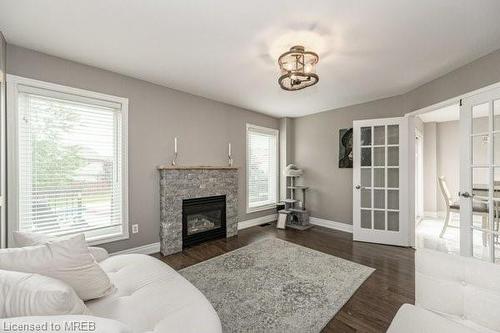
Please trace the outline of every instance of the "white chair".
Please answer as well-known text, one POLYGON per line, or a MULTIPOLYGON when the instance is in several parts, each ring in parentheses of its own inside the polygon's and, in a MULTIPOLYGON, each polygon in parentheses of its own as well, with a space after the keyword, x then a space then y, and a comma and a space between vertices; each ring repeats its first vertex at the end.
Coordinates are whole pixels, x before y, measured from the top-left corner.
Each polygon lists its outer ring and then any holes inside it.
MULTIPOLYGON (((443 199, 445 203, 446 210, 446 214, 444 224, 441 232, 439 237, 442 238, 448 226, 449 227, 455 227, 448 224, 451 218, 451 213, 460 213, 460 204, 457 199, 457 201, 453 201, 444 176, 438 177, 438 183, 443 199)), ((478 203, 480 204, 473 203, 473 215, 480 215, 482 218, 482 228, 487 228, 488 224, 488 207, 486 203, 478 203)), ((486 245, 486 238, 483 233, 483 245, 486 245)), ((476 202, 479 199, 475 199, 476 202)))

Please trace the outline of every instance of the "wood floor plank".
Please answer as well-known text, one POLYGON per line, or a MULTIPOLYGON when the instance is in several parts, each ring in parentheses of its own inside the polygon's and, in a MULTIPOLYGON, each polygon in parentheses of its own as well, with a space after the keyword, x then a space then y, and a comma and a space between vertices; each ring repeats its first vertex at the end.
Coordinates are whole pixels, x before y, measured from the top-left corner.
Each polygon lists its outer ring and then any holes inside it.
POLYGON ((238 236, 227 239, 222 239, 211 241, 185 249, 180 253, 164 257, 159 254, 153 255, 178 270, 212 258, 266 238, 278 238, 377 269, 363 284, 323 330, 324 333, 336 332, 371 332, 376 333, 385 332, 400 306, 405 303, 414 303, 415 297, 414 270, 414 249, 358 242, 353 242, 351 234, 316 226, 306 231, 301 231, 289 229, 279 230, 272 224, 267 226, 258 226, 239 231, 238 236))

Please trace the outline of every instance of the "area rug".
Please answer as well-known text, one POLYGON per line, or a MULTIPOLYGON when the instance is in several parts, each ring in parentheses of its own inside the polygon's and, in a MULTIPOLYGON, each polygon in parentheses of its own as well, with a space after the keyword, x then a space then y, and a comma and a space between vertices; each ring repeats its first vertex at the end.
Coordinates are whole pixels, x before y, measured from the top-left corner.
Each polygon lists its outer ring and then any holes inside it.
POLYGON ((205 294, 217 312, 221 320, 224 332, 320 332, 375 269, 288 242, 274 238, 260 241, 184 269, 179 272, 205 294))

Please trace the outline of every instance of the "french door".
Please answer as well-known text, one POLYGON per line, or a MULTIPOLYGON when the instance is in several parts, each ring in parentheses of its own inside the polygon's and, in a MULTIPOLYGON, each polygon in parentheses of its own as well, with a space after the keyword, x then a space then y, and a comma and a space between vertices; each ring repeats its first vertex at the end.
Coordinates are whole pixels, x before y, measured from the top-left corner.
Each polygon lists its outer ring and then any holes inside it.
POLYGON ((462 99, 460 118, 461 155, 460 172, 460 251, 463 256, 472 256, 492 262, 498 261, 500 256, 499 245, 500 195, 500 89, 496 88, 462 99))
POLYGON ((414 214, 410 214, 408 195, 410 184, 408 180, 408 169, 409 153, 415 150, 409 144, 409 118, 387 118, 370 120, 354 121, 353 126, 353 237, 354 241, 362 241, 394 245, 410 246, 409 216, 414 214))

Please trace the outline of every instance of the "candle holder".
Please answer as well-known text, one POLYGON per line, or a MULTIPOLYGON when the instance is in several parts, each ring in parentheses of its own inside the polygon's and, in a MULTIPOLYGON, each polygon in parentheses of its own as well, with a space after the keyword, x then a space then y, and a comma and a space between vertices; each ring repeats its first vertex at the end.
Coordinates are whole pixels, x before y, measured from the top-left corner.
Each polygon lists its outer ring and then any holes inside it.
POLYGON ((228 163, 229 167, 232 167, 233 165, 233 160, 231 155, 228 155, 228 163))
POLYGON ((177 137, 174 137, 174 154, 171 164, 172 162, 172 166, 175 166, 176 164, 176 162, 178 155, 177 137))
POLYGON ((176 162, 178 154, 177 152, 174 152, 173 158, 171 164, 172 166, 176 166, 176 162))

